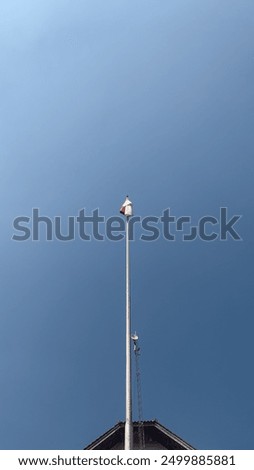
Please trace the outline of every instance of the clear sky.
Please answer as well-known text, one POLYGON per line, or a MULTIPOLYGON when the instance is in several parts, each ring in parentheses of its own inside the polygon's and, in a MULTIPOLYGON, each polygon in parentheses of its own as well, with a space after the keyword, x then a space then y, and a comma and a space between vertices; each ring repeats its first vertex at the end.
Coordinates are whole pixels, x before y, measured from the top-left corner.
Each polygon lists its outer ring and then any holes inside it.
MULTIPOLYGON (((175 217, 190 215, 194 224, 205 215, 219 217, 220 207, 228 207, 228 217, 243 215, 236 225, 242 241, 231 239, 206 242, 198 238, 191 242, 183 241, 180 233, 172 243, 161 236, 154 242, 140 241, 138 226, 135 241, 131 243, 132 297, 132 326, 140 335, 144 419, 156 419, 198 449, 254 449, 253 309, 253 164, 254 0, 0 0, 1 103, 0 108, 1 307, 0 312, 0 448, 5 449, 81 449, 125 417, 125 317, 124 242, 81 240, 77 234, 72 242, 45 241, 45 226, 41 229, 39 241, 13 241, 13 220, 18 216, 31 217, 33 207, 47 217, 61 216, 66 230, 68 216, 76 216, 82 207, 89 213, 97 208, 104 217, 116 216, 127 192, 133 202, 136 215, 159 217, 168 206, 175 217)), ((134 417, 137 418, 137 397, 134 391, 134 417)))

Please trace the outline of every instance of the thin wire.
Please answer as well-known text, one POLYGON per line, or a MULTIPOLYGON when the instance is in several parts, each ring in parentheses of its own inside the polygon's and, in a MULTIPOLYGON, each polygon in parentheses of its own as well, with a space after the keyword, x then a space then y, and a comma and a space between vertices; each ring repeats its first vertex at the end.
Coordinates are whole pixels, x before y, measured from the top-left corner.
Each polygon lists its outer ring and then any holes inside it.
POLYGON ((138 411, 138 430, 139 442, 139 446, 140 450, 145 449, 145 439, 144 432, 143 413, 142 395, 141 378, 141 374, 139 361, 140 353, 140 349, 138 346, 136 338, 134 341, 134 351, 135 357, 136 375, 137 391, 138 411))

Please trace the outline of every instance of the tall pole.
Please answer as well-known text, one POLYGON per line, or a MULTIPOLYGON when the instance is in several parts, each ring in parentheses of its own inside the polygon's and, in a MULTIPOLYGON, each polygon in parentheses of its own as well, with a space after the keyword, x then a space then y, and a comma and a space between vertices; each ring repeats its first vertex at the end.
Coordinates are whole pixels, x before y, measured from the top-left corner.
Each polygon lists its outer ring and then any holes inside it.
POLYGON ((132 398, 131 375, 131 306, 130 283, 130 261, 129 238, 129 215, 126 218, 126 410, 125 433, 125 450, 131 450, 133 445, 133 435, 132 412, 132 398))

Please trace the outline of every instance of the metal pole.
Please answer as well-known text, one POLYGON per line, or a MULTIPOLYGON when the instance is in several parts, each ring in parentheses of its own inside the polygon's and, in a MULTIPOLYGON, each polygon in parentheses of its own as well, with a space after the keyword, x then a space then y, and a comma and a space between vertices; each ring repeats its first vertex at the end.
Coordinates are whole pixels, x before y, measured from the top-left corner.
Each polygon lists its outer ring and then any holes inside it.
POLYGON ((125 450, 131 450, 133 445, 133 435, 132 412, 132 398, 131 375, 131 306, 130 283, 130 279, 129 240, 129 215, 126 218, 126 410, 125 433, 125 450))

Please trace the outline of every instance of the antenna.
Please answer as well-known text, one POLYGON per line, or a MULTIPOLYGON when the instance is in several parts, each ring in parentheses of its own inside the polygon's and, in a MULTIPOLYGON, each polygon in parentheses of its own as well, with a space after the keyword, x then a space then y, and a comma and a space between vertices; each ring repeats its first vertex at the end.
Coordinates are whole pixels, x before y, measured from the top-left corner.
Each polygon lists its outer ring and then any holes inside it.
POLYGON ((126 375, 126 392, 125 409, 126 415, 125 426, 124 449, 127 450, 131 450, 133 446, 133 434, 132 411, 132 397, 131 364, 131 301, 130 278, 130 258, 129 235, 129 220, 133 213, 133 209, 131 201, 127 197, 124 203, 120 208, 120 212, 126 216, 126 225, 125 223, 126 231, 126 273, 125 277, 126 283, 126 367, 125 371, 126 375))
POLYGON ((141 375, 140 368, 139 359, 141 352, 140 348, 138 344, 138 340, 139 338, 136 332, 130 336, 133 341, 133 347, 135 356, 136 376, 137 387, 138 403, 138 427, 139 445, 141 450, 146 448, 145 447, 145 439, 144 432, 143 415, 142 396, 141 379, 141 375))
POLYGON ((129 238, 129 220, 130 216, 128 214, 126 217, 126 410, 125 433, 125 450, 131 450, 133 445, 133 434, 132 411, 132 394, 131 371, 131 303, 130 280, 130 261, 129 238))

